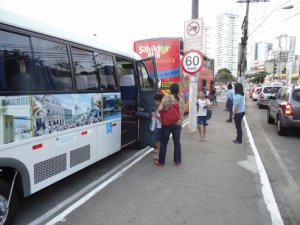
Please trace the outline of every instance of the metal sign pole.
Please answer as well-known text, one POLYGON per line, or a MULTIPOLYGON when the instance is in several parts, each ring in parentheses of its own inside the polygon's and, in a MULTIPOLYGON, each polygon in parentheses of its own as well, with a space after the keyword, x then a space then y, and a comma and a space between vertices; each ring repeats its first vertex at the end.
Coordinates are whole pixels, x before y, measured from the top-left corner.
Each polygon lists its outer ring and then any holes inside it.
POLYGON ((197 94, 198 86, 198 73, 193 76, 190 76, 189 91, 189 115, 188 122, 189 120, 188 128, 190 132, 196 132, 197 123, 196 122, 197 107, 196 107, 198 92, 197 94))

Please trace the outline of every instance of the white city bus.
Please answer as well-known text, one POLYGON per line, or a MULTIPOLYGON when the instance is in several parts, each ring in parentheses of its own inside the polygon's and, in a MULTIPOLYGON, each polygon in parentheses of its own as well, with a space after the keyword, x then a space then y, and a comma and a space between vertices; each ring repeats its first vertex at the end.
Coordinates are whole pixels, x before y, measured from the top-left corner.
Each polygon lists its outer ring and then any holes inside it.
POLYGON ((18 198, 28 196, 90 165, 118 151, 124 146, 134 143, 149 145, 149 116, 155 107, 153 97, 157 92, 156 68, 154 59, 135 60, 133 56, 119 52, 92 39, 82 37, 52 28, 47 25, 21 17, 0 9, 0 220, 0 224, 10 224, 15 216, 18 198))

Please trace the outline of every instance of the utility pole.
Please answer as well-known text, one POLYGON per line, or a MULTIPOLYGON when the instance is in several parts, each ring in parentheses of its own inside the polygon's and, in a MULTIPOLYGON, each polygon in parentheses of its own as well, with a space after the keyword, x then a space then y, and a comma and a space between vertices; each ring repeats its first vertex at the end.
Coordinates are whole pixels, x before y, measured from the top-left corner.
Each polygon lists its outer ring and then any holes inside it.
MULTIPOLYGON (((197 125, 196 118, 197 111, 196 106, 198 94, 198 80, 199 72, 189 78, 189 115, 188 122, 189 120, 188 127, 188 128, 191 133, 196 132, 197 125)), ((198 19, 198 0, 192 0, 192 20, 194 19, 198 19)), ((194 50, 198 50, 200 49, 196 49, 194 50)))
POLYGON ((198 19, 198 11, 199 5, 198 4, 198 0, 192 0, 192 19, 198 19))
POLYGON ((260 2, 269 2, 269 0, 237 0, 237 3, 245 3, 247 4, 246 9, 246 14, 243 21, 242 27, 243 35, 241 38, 240 56, 240 60, 238 64, 239 77, 238 78, 239 82, 242 82, 244 86, 245 84, 245 72, 247 68, 247 48, 248 34, 249 14, 249 3, 260 2))

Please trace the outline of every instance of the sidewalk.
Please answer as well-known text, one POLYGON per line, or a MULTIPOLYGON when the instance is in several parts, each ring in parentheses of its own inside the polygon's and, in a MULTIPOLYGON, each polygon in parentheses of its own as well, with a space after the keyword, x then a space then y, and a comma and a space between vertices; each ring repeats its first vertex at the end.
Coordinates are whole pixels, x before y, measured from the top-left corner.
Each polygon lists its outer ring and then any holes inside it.
POLYGON ((198 142, 198 133, 189 133, 187 126, 182 129, 182 166, 176 167, 173 163, 173 144, 171 138, 168 147, 166 165, 162 168, 156 166, 152 163, 153 153, 148 155, 117 180, 112 183, 79 208, 66 217, 65 221, 58 223, 77 225, 81 224, 126 225, 254 225, 268 225, 272 224, 270 216, 262 197, 261 188, 252 152, 244 129, 243 145, 237 145, 231 144, 236 134, 234 123, 229 124, 224 121, 228 118, 228 112, 224 112, 224 103, 219 103, 217 107, 213 107, 213 116, 207 128, 206 142, 198 142))

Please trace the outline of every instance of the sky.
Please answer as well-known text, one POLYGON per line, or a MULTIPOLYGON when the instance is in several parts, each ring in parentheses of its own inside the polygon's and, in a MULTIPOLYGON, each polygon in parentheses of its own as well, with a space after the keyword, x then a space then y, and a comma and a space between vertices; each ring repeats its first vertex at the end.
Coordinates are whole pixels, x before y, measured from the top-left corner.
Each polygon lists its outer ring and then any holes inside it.
MULTIPOLYGON (((160 37, 180 37, 184 38, 184 22, 191 20, 192 4, 192 0, 101 0, 53 0, 49 1, 35 0, 0 0, 0 7, 50 24, 86 36, 92 36, 96 34, 98 39, 116 49, 127 52, 132 51, 134 41, 144 39, 160 37)), ((251 3, 249 15, 249 44, 262 41, 273 42, 276 36, 286 33, 297 37, 296 46, 296 54, 300 54, 300 30, 298 26, 297 20, 300 21, 300 0, 271 0, 267 3, 251 3), (280 8, 293 4, 294 8, 286 10, 280 8)), ((241 26, 246 10, 246 4, 238 3, 234 0, 199 0, 199 18, 203 18, 204 22, 211 28, 211 57, 214 58, 215 50, 215 36, 216 16, 226 12, 232 13, 239 16, 238 35, 240 41, 241 33, 241 26)))

